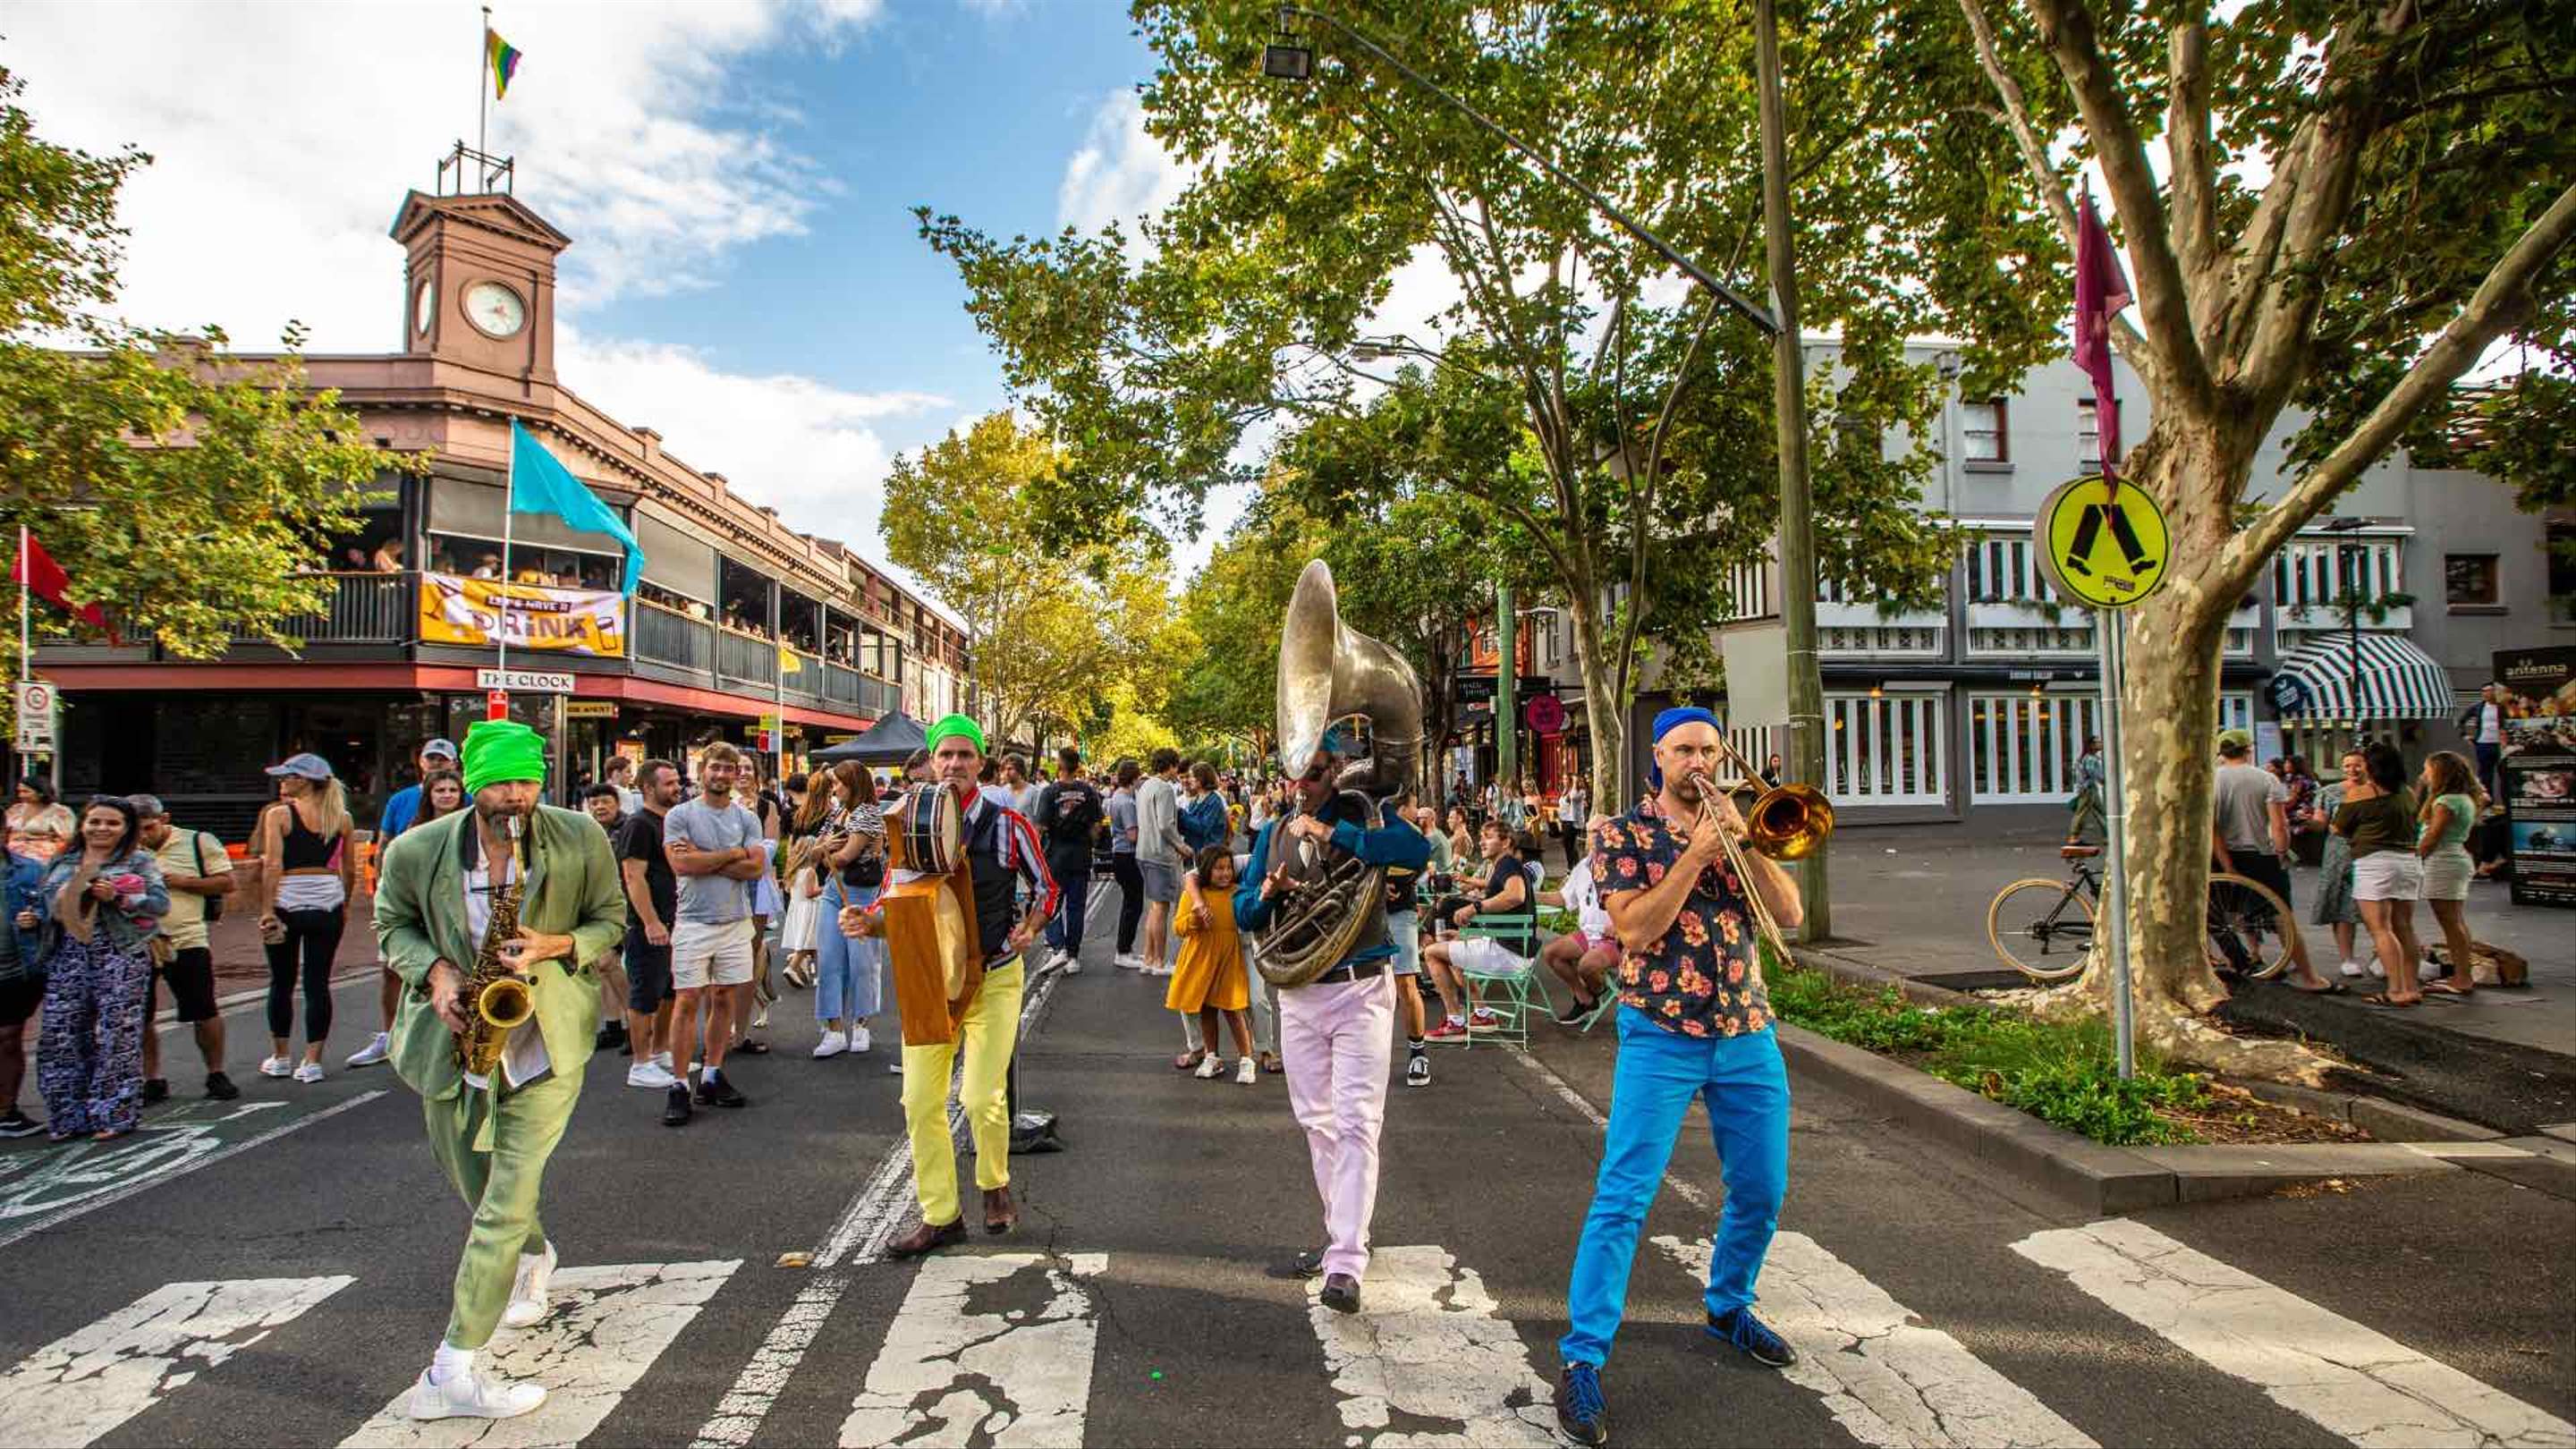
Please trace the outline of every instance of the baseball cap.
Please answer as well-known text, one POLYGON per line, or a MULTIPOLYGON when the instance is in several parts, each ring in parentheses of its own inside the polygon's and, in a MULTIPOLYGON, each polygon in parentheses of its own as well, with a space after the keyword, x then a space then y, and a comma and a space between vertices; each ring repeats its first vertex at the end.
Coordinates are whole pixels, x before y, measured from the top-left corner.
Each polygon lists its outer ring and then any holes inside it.
POLYGON ((2220 751, 2232 753, 2250 750, 2253 738, 2249 732, 2240 728, 2230 728, 2221 732, 2216 739, 2220 751))
POLYGON ((289 757, 277 765, 266 768, 265 773, 272 778, 295 776, 315 781, 321 781, 333 778, 334 773, 329 763, 318 755, 308 752, 300 752, 289 757))
POLYGON ((434 738, 423 745, 418 753, 427 756, 442 756, 450 760, 457 760, 461 758, 459 749, 453 742, 444 738, 434 738))

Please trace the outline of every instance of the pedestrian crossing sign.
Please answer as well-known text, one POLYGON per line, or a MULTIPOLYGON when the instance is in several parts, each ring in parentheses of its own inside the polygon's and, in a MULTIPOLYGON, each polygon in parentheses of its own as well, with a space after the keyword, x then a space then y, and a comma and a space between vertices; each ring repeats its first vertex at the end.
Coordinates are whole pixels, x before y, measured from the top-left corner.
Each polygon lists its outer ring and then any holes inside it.
POLYGON ((2163 512, 2145 491, 2123 480, 2107 486, 2097 474, 2065 483, 2048 497, 2034 521, 2034 542, 2049 583, 2068 601, 2096 609, 2119 609, 2133 605, 2154 592, 2169 572, 2171 539, 2163 512))

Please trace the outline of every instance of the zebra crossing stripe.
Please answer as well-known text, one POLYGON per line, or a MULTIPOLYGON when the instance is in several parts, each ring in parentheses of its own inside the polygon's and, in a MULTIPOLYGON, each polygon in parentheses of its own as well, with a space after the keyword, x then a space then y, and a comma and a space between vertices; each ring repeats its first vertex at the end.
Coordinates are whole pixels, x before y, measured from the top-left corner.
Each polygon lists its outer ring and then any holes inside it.
MULTIPOLYGON (((1775 1234, 1756 1285, 1762 1317, 1801 1354, 1782 1376, 1819 1396, 1838 1422, 1862 1444, 1884 1449, 2095 1449, 2096 1441, 1970 1352, 1950 1335, 1920 1323, 1913 1312, 1806 1235, 1785 1231, 1775 1234)), ((1712 1255, 1709 1241, 1660 1236, 1653 1243, 1699 1281, 1705 1281, 1712 1255)))
POLYGON ((1081 1280, 1106 1274, 1105 1253, 935 1256, 924 1261, 837 1437, 840 1446, 991 1446, 995 1449, 1050 1449, 1082 1443, 1099 1327, 1096 1306, 1081 1280), (970 1296, 988 1310, 969 1311, 970 1296))
POLYGON ((577 1267, 557 1270, 552 1285, 553 1312, 544 1322, 525 1330, 502 1329, 483 1352, 482 1360, 503 1378, 532 1380, 549 1390, 545 1402, 533 1413, 501 1424, 473 1419, 414 1421, 405 1412, 410 1383, 362 1427, 342 1441, 342 1449, 397 1449, 409 1446, 463 1446, 471 1444, 576 1445, 593 1432, 741 1264, 738 1260, 577 1267))
POLYGON ((2275 1402, 2366 1449, 2402 1449, 2431 1444, 2535 1449, 2576 1447, 2576 1427, 2374 1331, 2131 1220, 2106 1220, 2080 1228, 2038 1232, 2013 1246, 2025 1258, 2066 1275, 2078 1288, 2216 1369, 2254 1384, 2275 1402))
POLYGON ((1400 1246, 1372 1252, 1360 1313, 1343 1315, 1320 1304, 1320 1283, 1310 1283, 1309 1321, 1323 1350, 1350 1449, 1391 1449, 1409 1445, 1554 1446, 1553 1385, 1532 1369, 1525 1346, 1476 1273, 1439 1246, 1400 1246))
POLYGON ((0 1425, 9 1444, 81 1449, 118 1426, 355 1281, 350 1275, 167 1283, 128 1306, 36 1351, 0 1379, 0 1425))

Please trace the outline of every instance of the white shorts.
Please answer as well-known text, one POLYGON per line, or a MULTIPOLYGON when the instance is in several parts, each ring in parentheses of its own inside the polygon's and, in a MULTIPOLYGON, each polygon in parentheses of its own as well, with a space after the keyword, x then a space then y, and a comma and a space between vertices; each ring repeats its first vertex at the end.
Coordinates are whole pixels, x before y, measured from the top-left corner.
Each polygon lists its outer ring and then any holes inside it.
POLYGON ((2405 851, 2381 851, 2358 858, 2354 863, 2354 898, 2361 901, 2411 901, 2421 898, 2424 886, 2422 863, 2413 853, 2405 851))
POLYGON ((748 918, 726 923, 678 922, 671 932, 672 984, 676 990, 749 983, 752 975, 754 922, 748 918))
POLYGON ((1498 940, 1484 937, 1464 937, 1447 942, 1447 950, 1452 964, 1462 971, 1488 975, 1506 975, 1528 970, 1528 959, 1515 953, 1498 940))

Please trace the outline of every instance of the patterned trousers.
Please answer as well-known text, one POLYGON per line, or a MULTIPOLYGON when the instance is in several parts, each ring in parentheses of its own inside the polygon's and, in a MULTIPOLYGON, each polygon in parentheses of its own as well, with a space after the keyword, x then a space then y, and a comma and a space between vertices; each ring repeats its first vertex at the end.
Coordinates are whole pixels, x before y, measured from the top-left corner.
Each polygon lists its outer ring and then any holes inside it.
POLYGON ((48 964, 48 985, 42 1008, 38 1081, 47 1106, 50 1132, 60 1135, 132 1130, 139 1124, 142 1038, 151 967, 147 948, 141 942, 124 951, 111 948, 102 936, 87 944, 65 937, 48 964))

